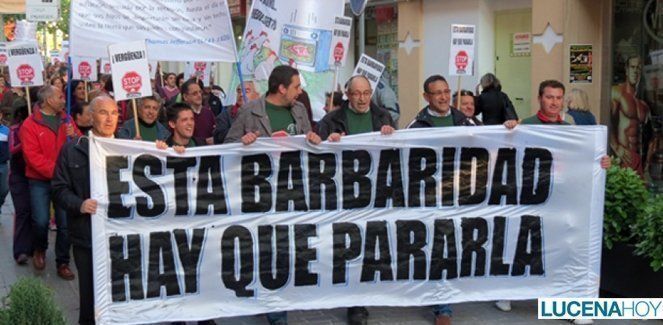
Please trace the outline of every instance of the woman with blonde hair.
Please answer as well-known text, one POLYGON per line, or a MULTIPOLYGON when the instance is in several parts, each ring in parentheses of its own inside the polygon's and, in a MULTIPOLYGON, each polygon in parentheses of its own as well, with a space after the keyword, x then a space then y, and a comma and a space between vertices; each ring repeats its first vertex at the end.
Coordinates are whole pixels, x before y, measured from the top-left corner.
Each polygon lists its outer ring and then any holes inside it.
POLYGON ((567 113, 572 116, 574 121, 576 125, 597 125, 595 117, 591 112, 587 93, 585 91, 575 88, 568 93, 566 100, 567 108, 568 108, 567 113))

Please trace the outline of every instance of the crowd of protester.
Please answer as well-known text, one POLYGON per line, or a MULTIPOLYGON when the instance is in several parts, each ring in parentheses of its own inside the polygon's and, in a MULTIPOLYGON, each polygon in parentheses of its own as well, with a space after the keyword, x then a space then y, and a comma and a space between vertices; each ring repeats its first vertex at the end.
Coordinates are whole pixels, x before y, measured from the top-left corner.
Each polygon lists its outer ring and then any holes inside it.
MULTIPOLYGON (((113 88, 110 76, 103 75, 99 82, 89 83, 68 80, 66 64, 48 66, 47 84, 39 88, 33 87, 28 94, 21 88, 10 88, 5 72, 0 75, 0 161, 0 207, 9 191, 15 208, 13 256, 18 265, 27 265, 31 258, 33 267, 39 271, 46 269, 47 260, 49 221, 55 220, 56 232, 54 269, 63 280, 74 280, 76 276, 70 265, 70 254, 73 250, 80 288, 80 324, 94 324, 91 233, 90 215, 95 213, 98 203, 90 197, 88 150, 88 137, 109 137, 152 142, 160 149, 172 148, 179 154, 192 147, 237 142, 249 146, 259 138, 304 135, 309 142, 315 145, 324 141, 339 142, 347 135, 375 132, 388 136, 396 131, 400 109, 397 102, 382 86, 375 90, 364 76, 354 76, 347 81, 344 90, 326 94, 325 115, 319 122, 313 121, 311 106, 296 69, 289 66, 277 66, 269 76, 267 93, 261 95, 252 81, 246 81, 235 89, 237 100, 235 104, 222 106, 223 89, 215 85, 205 87, 201 80, 184 78, 183 74, 167 73, 155 75, 154 95, 139 99, 136 117, 129 103, 113 101, 113 88), (372 100, 376 92, 385 92, 378 102, 372 100), (33 104, 29 115, 27 96, 33 104)), ((542 81, 539 90, 539 111, 534 115, 521 120, 495 75, 488 74, 481 78, 482 91, 475 94, 467 89, 453 94, 446 79, 440 75, 429 76, 423 84, 423 98, 428 103, 409 124, 407 128, 423 128, 490 125, 501 124, 511 130, 519 124, 540 124, 559 125, 596 123, 588 108, 587 95, 575 88, 565 103, 565 85, 555 80, 542 81)), ((365 307, 358 306, 347 309, 348 323, 353 324, 366 324, 369 314, 365 307)), ((451 305, 433 306, 436 324, 451 324, 451 305)), ((279 312, 266 315, 271 324, 287 324, 287 312, 279 312)), ((509 301, 499 301, 496 306, 505 311, 511 310, 509 301)), ((609 165, 609 160, 605 156, 600 165, 606 169, 609 165)))

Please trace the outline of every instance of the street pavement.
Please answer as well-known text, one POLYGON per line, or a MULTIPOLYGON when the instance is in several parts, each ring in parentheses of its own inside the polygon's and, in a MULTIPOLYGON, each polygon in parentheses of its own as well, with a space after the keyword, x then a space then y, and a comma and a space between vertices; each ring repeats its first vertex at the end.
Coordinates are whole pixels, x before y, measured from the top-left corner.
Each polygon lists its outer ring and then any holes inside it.
MULTIPOLYGON (((12 251, 13 208, 9 195, 0 215, 0 251, 0 300, 7 295, 12 284, 22 277, 37 277, 43 280, 54 292, 56 301, 64 312, 69 324, 76 324, 78 319, 78 280, 70 281, 61 280, 57 275, 54 261, 55 259, 52 246, 55 241, 55 232, 51 232, 49 240, 50 246, 47 255, 46 269, 42 271, 35 271, 31 262, 24 266, 17 265, 13 260, 12 251)), ((512 302, 512 311, 507 313, 497 310, 491 302, 466 303, 453 305, 453 324, 514 324, 518 325, 531 324, 571 324, 566 321, 543 321, 537 320, 537 309, 536 300, 512 302)), ((369 307, 370 316, 368 324, 434 324, 434 318, 430 308, 424 307, 391 308, 381 307, 369 307)), ((343 307, 338 309, 289 312, 289 324, 346 324, 346 311, 343 307)), ((264 316, 246 316, 242 317, 222 318, 216 320, 217 324, 239 325, 258 324, 268 324, 264 316)), ((614 321, 600 320, 594 324, 639 324, 650 325, 663 324, 663 321, 614 321)), ((72 260, 72 270, 75 271, 72 260)))

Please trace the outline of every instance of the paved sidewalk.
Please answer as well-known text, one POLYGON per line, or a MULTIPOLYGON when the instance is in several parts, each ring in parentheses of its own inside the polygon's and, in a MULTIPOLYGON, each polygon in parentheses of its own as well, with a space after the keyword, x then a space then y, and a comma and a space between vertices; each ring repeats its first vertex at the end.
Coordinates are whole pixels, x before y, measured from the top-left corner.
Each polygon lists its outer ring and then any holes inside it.
MULTIPOLYGON (((78 319, 78 289, 77 280, 71 281, 61 280, 56 273, 52 246, 47 253, 47 262, 46 269, 42 271, 35 271, 30 263, 25 266, 18 266, 13 260, 12 251, 13 207, 9 196, 0 216, 0 251, 0 298, 6 296, 11 286, 20 277, 35 276, 44 280, 49 287, 53 289, 56 294, 56 300, 63 310, 70 324, 76 324, 78 319)), ((519 325, 539 323, 544 324, 571 324, 565 321, 540 321, 536 320, 537 310, 536 301, 513 302, 513 310, 508 313, 497 310, 492 303, 485 302, 479 303, 467 303, 453 305, 454 319, 453 324, 514 324, 519 325)), ((375 308, 370 307, 369 324, 434 324, 431 310, 425 307, 407 308, 375 308)), ((289 312, 289 323, 294 324, 346 324, 345 309, 340 309, 305 311, 289 312)), ((217 319, 217 324, 239 325, 258 324, 268 324, 264 317, 258 316, 247 316, 217 319)), ((596 321, 595 324, 643 324, 650 325, 663 324, 659 321, 596 321)), ((49 243, 54 244, 55 237, 52 231, 49 243)))

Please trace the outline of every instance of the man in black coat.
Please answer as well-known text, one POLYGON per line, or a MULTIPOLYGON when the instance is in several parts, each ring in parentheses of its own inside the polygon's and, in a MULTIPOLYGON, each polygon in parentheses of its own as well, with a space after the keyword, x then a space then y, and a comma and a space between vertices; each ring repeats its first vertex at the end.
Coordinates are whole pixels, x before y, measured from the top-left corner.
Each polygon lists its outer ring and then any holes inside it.
POLYGON ((361 134, 361 133, 379 131, 383 134, 391 134, 395 130, 396 126, 390 114, 385 110, 371 103, 372 90, 368 79, 363 76, 359 75, 351 78, 348 82, 348 88, 346 94, 349 100, 343 103, 340 109, 334 110, 325 115, 318 125, 318 134, 322 140, 338 141, 342 135, 361 134))
MULTIPOLYGON (((90 198, 89 141, 87 137, 82 137, 75 141, 68 141, 60 151, 52 181, 52 192, 55 202, 67 212, 69 236, 73 247, 73 254, 78 273, 80 293, 80 303, 79 324, 94 324, 94 297, 92 264, 91 215, 96 213, 97 201, 90 198)), ((93 127, 90 136, 96 137, 113 138, 118 121, 119 111, 114 100, 109 97, 103 96, 93 99, 89 107, 93 120, 93 127)))
POLYGON ((429 104, 421 110, 407 128, 421 128, 451 126, 469 126, 474 125, 462 112, 451 106, 451 91, 445 78, 439 75, 434 75, 426 79, 423 86, 424 90, 423 97, 429 104))

